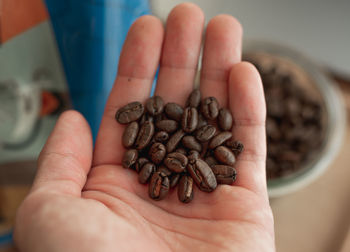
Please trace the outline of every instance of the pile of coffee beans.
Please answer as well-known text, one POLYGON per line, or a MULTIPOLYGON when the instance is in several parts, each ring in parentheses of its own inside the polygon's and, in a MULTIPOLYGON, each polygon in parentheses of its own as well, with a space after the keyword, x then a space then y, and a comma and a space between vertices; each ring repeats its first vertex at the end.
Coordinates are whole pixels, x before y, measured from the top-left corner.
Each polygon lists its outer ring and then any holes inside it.
POLYGON ((149 196, 155 200, 161 200, 167 195, 170 189, 178 185, 178 197, 181 202, 188 203, 193 199, 193 188, 195 183, 201 191, 210 192, 215 190, 218 184, 232 184, 236 178, 236 172, 234 165, 237 157, 243 150, 243 143, 233 140, 231 131, 233 120, 230 111, 225 108, 220 108, 217 100, 213 97, 202 98, 199 89, 194 89, 187 100, 185 108, 175 103, 165 103, 160 96, 155 96, 148 99, 144 105, 139 102, 132 102, 119 109, 116 113, 115 117, 118 122, 126 125, 122 138, 122 144, 127 150, 124 154, 122 162, 123 167, 134 169, 139 174, 138 179, 141 184, 149 183, 149 196))
POLYGON ((273 179, 290 175, 302 169, 306 163, 313 159, 320 149, 322 145, 324 134, 324 124, 322 123, 324 119, 324 115, 321 104, 321 100, 308 91, 303 83, 290 71, 281 68, 279 64, 275 63, 266 64, 262 61, 256 60, 250 60, 257 68, 261 76, 264 88, 267 107, 267 119, 266 123, 267 143, 267 179, 273 179))

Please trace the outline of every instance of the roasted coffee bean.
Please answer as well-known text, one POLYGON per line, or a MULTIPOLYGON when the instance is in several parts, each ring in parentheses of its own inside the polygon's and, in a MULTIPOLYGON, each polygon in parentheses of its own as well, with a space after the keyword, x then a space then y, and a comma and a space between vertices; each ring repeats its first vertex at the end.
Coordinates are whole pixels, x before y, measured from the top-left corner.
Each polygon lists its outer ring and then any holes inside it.
POLYGON ((156 122, 156 127, 160 130, 165 131, 169 133, 176 131, 178 127, 178 123, 174 120, 163 120, 156 122))
POLYGON ((156 133, 155 132, 154 138, 153 136, 155 142, 159 142, 164 143, 169 139, 169 134, 165 131, 160 131, 156 133))
POLYGON ((189 133, 195 130, 197 126, 198 122, 198 113, 196 108, 187 107, 184 111, 183 114, 181 123, 182 125, 182 129, 187 133, 189 133))
POLYGON ((149 151, 149 156, 154 163, 157 164, 161 163, 163 160, 166 154, 166 148, 162 143, 156 142, 151 147, 149 151))
POLYGON ((138 151, 134 149, 128 149, 124 154, 122 161, 122 166, 125 168, 130 168, 136 163, 138 156, 138 151))
POLYGON ((212 156, 209 156, 205 158, 204 160, 211 168, 213 165, 217 165, 218 163, 216 159, 212 156))
POLYGON ((229 141, 226 141, 225 145, 233 152, 236 157, 244 150, 244 145, 239 141, 227 140, 229 141))
POLYGON ((192 151, 189 151, 188 157, 189 161, 190 159, 194 160, 193 159, 195 160, 200 158, 200 154, 199 152, 195 150, 190 150, 192 151))
POLYGON ((218 116, 219 110, 219 106, 218 102, 215 97, 208 97, 204 99, 201 104, 201 111, 205 118, 212 120, 213 120, 218 116))
POLYGON ((197 108, 199 106, 201 99, 201 94, 199 89, 194 89, 189 96, 187 101, 186 104, 187 107, 192 107, 197 108))
POLYGON ((164 174, 160 172, 154 172, 151 178, 151 180, 149 186, 149 195, 152 199, 156 200, 160 200, 164 198, 168 193, 170 187, 169 178, 164 174))
POLYGON ((179 148, 174 151, 177 152, 184 154, 182 155, 187 155, 187 151, 183 148, 179 148))
POLYGON ((165 107, 165 112, 167 116, 171 119, 175 120, 179 122, 181 121, 183 112, 184 112, 183 108, 179 105, 175 103, 167 103, 165 107))
POLYGON ((154 118, 150 115, 148 113, 144 113, 139 120, 139 125, 145 124, 143 123, 146 121, 154 122, 154 118))
POLYGON ((147 121, 142 124, 137 137, 135 144, 136 149, 140 150, 146 147, 151 140, 153 136, 154 132, 154 125, 152 122, 148 121, 147 121))
POLYGON ((235 161, 235 157, 232 151, 226 147, 224 146, 218 146, 214 151, 214 155, 215 157, 220 163, 225 164, 232 166, 234 165, 235 161))
POLYGON ((178 152, 174 152, 167 154, 167 155, 164 160, 164 163, 167 168, 173 172, 179 173, 184 171, 187 165, 188 161, 187 157, 184 155, 178 152))
POLYGON ((202 148, 201 144, 197 141, 195 137, 188 135, 190 136, 184 136, 182 139, 182 143, 184 147, 191 150, 195 150, 199 152, 201 152, 202 148))
POLYGON ((177 131, 169 138, 169 140, 166 144, 166 148, 168 153, 173 152, 185 134, 185 132, 181 129, 177 131))
POLYGON ((138 158, 135 164, 135 170, 138 172, 140 172, 144 164, 148 163, 149 161, 147 158, 141 157, 139 158, 138 158))
POLYGON ((216 128, 212 125, 206 125, 196 131, 195 135, 198 141, 199 140, 201 142, 205 142, 210 140, 215 134, 216 132, 216 128))
POLYGON ((181 174, 179 173, 175 173, 171 175, 170 180, 170 188, 174 188, 178 183, 181 177, 181 174))
POLYGON ((127 124, 133 121, 135 121, 139 119, 143 114, 144 110, 144 106, 139 102, 131 102, 118 110, 115 115, 116 120, 120 123, 123 124, 127 124))
POLYGON ((218 119, 218 123, 220 127, 223 131, 228 131, 230 130, 232 126, 233 120, 231 112, 227 109, 226 108, 222 108, 219 110, 218 119))
POLYGON ((164 108, 164 104, 163 99, 159 96, 155 96, 150 98, 146 101, 146 107, 145 105, 147 112, 151 115, 158 115, 162 113, 164 108))
POLYGON ((215 190, 217 183, 215 176, 213 172, 206 162, 201 159, 197 159, 192 162, 190 162, 187 166, 187 170, 199 188, 200 190, 208 192, 215 190))
POLYGON ((198 121, 197 128, 195 129, 199 129, 208 124, 207 120, 205 119, 201 113, 198 113, 198 121))
POLYGON ((202 150, 200 154, 200 157, 203 158, 209 153, 207 152, 210 152, 210 150, 208 150, 208 146, 209 144, 208 142, 204 142, 203 144, 202 142, 202 150))
POLYGON ((143 184, 147 183, 147 182, 155 171, 155 165, 153 163, 147 162, 149 163, 144 164, 139 174, 138 179, 141 184, 143 184))
POLYGON ((127 148, 131 147, 134 143, 138 134, 139 128, 139 127, 138 123, 134 121, 127 125, 123 133, 122 139, 122 143, 125 148, 127 148))
POLYGON ((193 181, 192 177, 185 175, 184 175, 180 178, 177 194, 178 192, 178 198, 181 202, 185 203, 189 203, 193 198, 193 181))
MULTIPOLYGON (((186 103, 186 110, 176 103, 169 103, 165 105, 161 97, 155 96, 147 100, 144 108, 141 103, 135 102, 129 104, 118 110, 115 116, 118 122, 128 124, 123 132, 122 143, 125 148, 133 148, 126 151, 121 162, 124 168, 134 168, 138 173, 138 181, 143 184, 150 182, 149 189, 149 195, 152 199, 159 200, 164 198, 168 193, 169 189, 179 185, 178 194, 180 202, 189 203, 193 197, 193 179, 201 191, 209 192, 213 191, 219 182, 229 184, 234 181, 236 174, 232 164, 236 160, 232 150, 238 152, 243 149, 243 145, 238 142, 232 143, 232 134, 228 132, 232 125, 232 116, 227 109, 219 109, 219 105, 215 97, 208 97, 201 101, 200 90, 196 89, 190 93, 186 103), (215 175, 210 166, 214 167, 215 175), (222 133, 220 130, 228 131, 222 133), (221 163, 226 165, 217 165, 221 163)), ((290 161, 295 159, 298 146, 294 144, 294 150, 279 156, 283 166, 288 166, 290 161)), ((297 119, 293 121, 287 119, 284 123, 293 123, 297 126, 297 119)), ((290 132, 291 139, 298 139, 290 132)), ((301 114, 296 117, 301 118, 301 114)))
POLYGON ((236 171, 233 167, 225 165, 212 165, 211 168, 216 177, 217 183, 220 184, 226 184, 230 185, 236 180, 236 176, 237 172, 236 171))
POLYGON ((162 172, 164 175, 168 176, 168 177, 172 175, 172 171, 171 171, 164 165, 160 165, 157 169, 158 172, 162 172))
POLYGON ((220 132, 219 134, 212 138, 209 144, 209 148, 213 149, 220 145, 222 145, 225 141, 229 140, 232 136, 232 133, 227 131, 223 132, 220 132))

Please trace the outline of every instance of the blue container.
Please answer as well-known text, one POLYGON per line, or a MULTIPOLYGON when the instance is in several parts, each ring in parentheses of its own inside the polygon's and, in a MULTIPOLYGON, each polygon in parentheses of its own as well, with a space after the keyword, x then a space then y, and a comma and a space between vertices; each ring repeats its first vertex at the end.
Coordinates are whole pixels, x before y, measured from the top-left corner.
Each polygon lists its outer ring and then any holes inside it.
POLYGON ((97 134, 106 101, 116 76, 118 62, 121 49, 129 28, 137 17, 150 13, 149 1, 143 0, 45 0, 50 15, 53 28, 62 60, 66 76, 73 105, 73 107, 82 113, 88 121, 91 127, 94 139, 95 139, 97 134))
POLYGON ((7 246, 12 243, 12 231, 8 231, 10 232, 7 232, 0 234, 0 250, 4 245, 4 247, 7 246))

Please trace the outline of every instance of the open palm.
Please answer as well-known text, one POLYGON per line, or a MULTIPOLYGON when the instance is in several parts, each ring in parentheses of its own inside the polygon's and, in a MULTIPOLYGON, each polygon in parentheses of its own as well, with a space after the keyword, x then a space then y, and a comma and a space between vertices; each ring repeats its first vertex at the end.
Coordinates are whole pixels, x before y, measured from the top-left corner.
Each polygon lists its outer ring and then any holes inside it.
POLYGON ((236 163, 238 177, 233 186, 221 185, 212 193, 206 193, 195 188, 193 201, 189 204, 180 203, 174 190, 170 191, 168 197, 162 201, 154 201, 148 197, 148 186, 137 183, 137 173, 120 167, 124 149, 120 143, 124 126, 115 122, 114 115, 118 108, 132 101, 145 101, 149 96, 153 79, 158 65, 160 65, 156 94, 161 95, 166 102, 184 103, 193 86, 201 45, 204 17, 200 9, 193 4, 181 4, 172 10, 168 18, 165 33, 162 24, 157 18, 150 16, 141 17, 134 23, 129 32, 121 54, 117 78, 107 103, 94 151, 92 149, 91 133, 85 119, 78 113, 73 111, 65 112, 60 118, 39 158, 37 175, 31 192, 18 211, 15 232, 16 245, 23 251, 176 251, 216 251, 220 250, 243 251, 274 251, 274 241, 273 220, 268 201, 265 178, 265 108, 262 85, 258 74, 252 64, 241 62, 241 48, 242 30, 240 24, 232 17, 223 14, 214 18, 207 25, 201 70, 200 87, 203 96, 216 96, 221 106, 230 108, 234 118, 233 136, 244 143, 245 150, 236 163))

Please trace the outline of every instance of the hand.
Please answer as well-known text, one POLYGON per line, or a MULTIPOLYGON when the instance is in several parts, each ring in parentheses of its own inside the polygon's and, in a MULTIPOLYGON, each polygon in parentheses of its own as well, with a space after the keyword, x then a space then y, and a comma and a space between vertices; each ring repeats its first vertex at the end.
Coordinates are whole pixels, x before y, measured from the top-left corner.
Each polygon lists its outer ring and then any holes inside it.
POLYGON ((90 131, 87 123, 79 113, 72 111, 63 113, 58 121, 39 158, 37 175, 31 191, 18 211, 15 230, 15 241, 21 251, 215 251, 223 250, 241 251, 274 251, 274 238, 273 219, 268 200, 265 175, 266 144, 265 139, 265 107, 262 84, 258 73, 252 65, 241 61, 241 48, 242 30, 240 24, 232 16, 220 15, 212 19, 207 26, 201 72, 201 89, 203 96, 215 96, 223 107, 229 107, 234 117, 233 136, 244 143, 245 147, 236 164, 238 176, 233 186, 221 185, 212 193, 206 193, 195 189, 193 201, 189 204, 180 203, 174 190, 162 202, 149 199, 147 186, 137 183, 137 173, 120 167, 124 149, 120 143, 124 126, 115 122, 114 115, 119 107, 136 100, 144 101, 149 97, 152 83, 159 61, 160 65, 156 94, 160 95, 168 102, 184 103, 193 86, 201 44, 204 21, 203 13, 196 5, 186 3, 175 7, 169 15, 164 33, 162 23, 156 17, 142 16, 131 27, 121 54, 117 78, 107 103, 94 151, 90 131))

